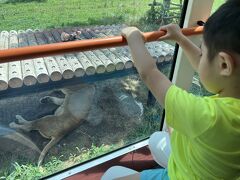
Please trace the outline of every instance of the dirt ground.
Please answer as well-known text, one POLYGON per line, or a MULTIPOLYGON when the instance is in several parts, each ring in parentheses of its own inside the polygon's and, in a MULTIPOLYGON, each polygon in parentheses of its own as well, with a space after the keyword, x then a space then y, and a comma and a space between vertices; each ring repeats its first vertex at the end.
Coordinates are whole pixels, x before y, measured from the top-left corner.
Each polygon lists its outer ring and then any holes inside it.
MULTIPOLYGON (((119 79, 112 79, 95 83, 96 91, 93 104, 88 116, 89 121, 85 121, 73 131, 68 133, 63 139, 50 150, 44 161, 47 162, 51 156, 57 157, 61 155, 61 160, 67 160, 70 154, 77 151, 76 147, 80 148, 90 148, 92 145, 99 146, 103 144, 108 145, 121 143, 129 139, 129 135, 132 134, 135 129, 142 126, 147 102, 148 92, 146 88, 140 80, 138 76, 130 76, 119 79)), ((58 106, 51 104, 42 104, 38 102, 40 98, 46 95, 52 95, 58 97, 63 97, 63 94, 53 92, 53 90, 24 95, 12 98, 5 98, 0 100, 0 127, 8 127, 8 124, 16 120, 15 116, 20 115, 27 120, 31 121, 44 116, 54 113, 58 106)), ((18 159, 18 162, 30 162, 36 165, 39 154, 35 153, 27 147, 13 141, 9 142, 10 146, 6 147, 6 143, 4 145, 0 143, 0 164, 2 164, 0 169, 10 165, 18 159)), ((29 137, 41 150, 50 140, 43 138, 37 131, 32 131, 28 133, 20 132, 29 137)), ((4 135, 4 131, 0 133, 0 138, 4 135)), ((1 138, 0 141, 4 142, 1 138)))

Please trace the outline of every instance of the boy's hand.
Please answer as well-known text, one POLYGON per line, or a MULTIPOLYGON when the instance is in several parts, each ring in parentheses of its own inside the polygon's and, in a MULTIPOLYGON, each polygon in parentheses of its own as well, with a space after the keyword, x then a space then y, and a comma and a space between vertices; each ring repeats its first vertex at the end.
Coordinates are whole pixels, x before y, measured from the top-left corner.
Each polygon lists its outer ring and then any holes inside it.
POLYGON ((158 39, 161 40, 171 40, 175 41, 179 43, 181 40, 181 38, 185 35, 183 35, 181 30, 179 26, 180 25, 174 24, 168 24, 170 25, 163 26, 159 28, 159 31, 162 30, 166 32, 166 35, 163 36, 158 39))
POLYGON ((195 71, 198 71, 199 62, 200 62, 201 49, 197 46, 189 39, 184 35, 183 34, 179 26, 175 24, 170 24, 159 28, 159 30, 162 30, 166 32, 166 34, 158 39, 161 40, 165 40, 165 39, 169 40, 173 40, 180 45, 195 71))
POLYGON ((130 43, 131 45, 131 42, 139 40, 144 42, 144 37, 142 33, 138 28, 134 27, 128 27, 123 29, 122 30, 122 37, 123 35, 126 39, 129 45, 130 43))

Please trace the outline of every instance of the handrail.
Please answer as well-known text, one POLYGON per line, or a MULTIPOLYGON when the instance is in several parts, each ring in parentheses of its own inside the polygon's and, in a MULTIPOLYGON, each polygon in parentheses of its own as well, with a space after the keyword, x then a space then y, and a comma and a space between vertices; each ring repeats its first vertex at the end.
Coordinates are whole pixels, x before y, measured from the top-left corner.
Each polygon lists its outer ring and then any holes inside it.
MULTIPOLYGON (((74 52, 92 50, 97 49, 128 45, 126 39, 122 36, 113 36, 115 37, 100 38, 96 39, 82 40, 68 42, 64 42, 49 44, 33 46, 24 47, 8 49, 4 50, 0 50, 0 63, 2 63, 23 60, 28 59, 48 56, 52 55, 56 55, 74 52)), ((156 41, 159 37, 163 36, 167 33, 164 31, 152 31, 154 32, 149 32, 143 33, 146 42, 156 41)), ((182 31, 184 35, 188 36, 192 35, 201 34, 203 31, 203 26, 199 26, 197 27, 187 28, 183 28, 182 31)))

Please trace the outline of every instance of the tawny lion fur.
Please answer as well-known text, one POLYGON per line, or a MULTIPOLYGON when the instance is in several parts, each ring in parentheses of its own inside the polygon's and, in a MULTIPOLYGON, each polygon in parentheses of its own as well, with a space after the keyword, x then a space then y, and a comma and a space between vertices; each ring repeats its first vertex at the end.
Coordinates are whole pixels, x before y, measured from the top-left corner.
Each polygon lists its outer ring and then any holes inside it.
POLYGON ((49 143, 45 146, 41 152, 40 157, 39 155, 38 165, 42 164, 43 160, 50 148, 51 148, 57 143, 68 133, 72 130, 80 125, 87 116, 92 104, 95 92, 95 88, 94 85, 81 85, 80 88, 65 89, 60 90, 65 94, 65 98, 60 98, 56 97, 48 96, 41 98, 41 102, 45 101, 53 103, 59 106, 53 115, 48 115, 38 119, 31 121, 27 121, 21 115, 16 115, 16 119, 18 120, 18 123, 13 122, 9 124, 10 128, 19 129, 26 131, 37 130, 44 137, 50 139, 49 143))

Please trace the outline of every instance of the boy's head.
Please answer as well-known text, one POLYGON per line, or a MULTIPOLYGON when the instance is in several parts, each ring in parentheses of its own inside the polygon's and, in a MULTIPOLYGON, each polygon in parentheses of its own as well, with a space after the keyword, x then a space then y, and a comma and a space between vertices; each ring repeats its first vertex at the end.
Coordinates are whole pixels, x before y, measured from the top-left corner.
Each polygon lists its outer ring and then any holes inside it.
POLYGON ((200 77, 202 82, 207 89, 211 92, 215 93, 219 93, 226 87, 223 87, 230 83, 224 83, 230 80, 230 78, 226 78, 231 76, 231 81, 233 81, 233 74, 234 76, 234 81, 238 76, 238 83, 240 79, 240 67, 239 69, 240 63, 240 0, 228 0, 213 14, 209 18, 206 23, 204 28, 203 39, 202 56, 200 61, 199 70, 200 77))
POLYGON ((221 6, 220 7, 215 13, 210 16, 205 25, 204 30, 203 38, 208 50, 208 56, 209 60, 212 60, 218 52, 223 51, 225 51, 229 53, 236 53, 240 54, 240 4, 240 0, 229 0, 221 6))

